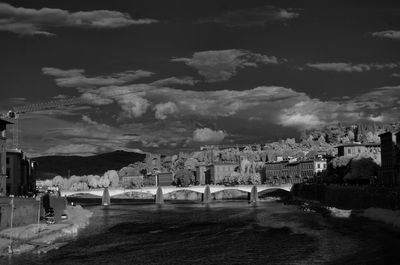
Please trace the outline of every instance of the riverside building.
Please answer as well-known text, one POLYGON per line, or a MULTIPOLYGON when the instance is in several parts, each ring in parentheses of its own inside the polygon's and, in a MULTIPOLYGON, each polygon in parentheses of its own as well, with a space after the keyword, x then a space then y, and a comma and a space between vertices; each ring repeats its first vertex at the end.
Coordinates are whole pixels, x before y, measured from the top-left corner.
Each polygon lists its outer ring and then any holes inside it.
POLYGON ((319 158, 317 159, 309 160, 291 161, 287 160, 274 162, 269 162, 265 163, 265 167, 266 181, 272 183, 298 183, 308 179, 312 178, 321 174, 327 167, 327 163, 326 159, 319 158))
POLYGON ((394 186, 398 186, 400 183, 400 132, 394 133, 390 132, 386 132, 379 135, 381 142, 381 169, 379 173, 379 182, 384 185, 394 186))

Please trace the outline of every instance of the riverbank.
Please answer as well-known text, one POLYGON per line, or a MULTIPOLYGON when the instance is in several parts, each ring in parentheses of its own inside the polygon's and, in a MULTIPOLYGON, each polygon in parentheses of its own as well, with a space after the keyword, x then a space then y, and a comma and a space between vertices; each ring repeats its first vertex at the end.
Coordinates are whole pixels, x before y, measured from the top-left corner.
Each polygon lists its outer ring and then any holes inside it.
POLYGON ((349 212, 348 217, 353 216, 367 218, 371 220, 382 222, 394 227, 400 228, 400 192, 396 189, 371 187, 367 186, 345 186, 333 185, 311 184, 295 184, 291 192, 293 196, 292 200, 287 201, 288 204, 294 204, 301 205, 308 204, 315 208, 323 208, 329 210, 333 216, 338 213, 340 214, 349 212))
POLYGON ((398 189, 367 186, 347 186, 335 185, 313 184, 295 184, 290 192, 294 198, 318 201, 326 205, 343 209, 356 209, 379 208, 394 210, 400 210, 400 190, 398 189))
POLYGON ((0 255, 6 255, 11 253, 16 254, 33 251, 40 252, 42 248, 46 248, 50 250, 49 246, 58 242, 65 241, 77 235, 78 231, 89 224, 89 220, 92 215, 91 211, 82 208, 82 207, 78 205, 76 206, 67 206, 66 210, 64 211, 67 216, 67 220, 60 221, 59 223, 50 225, 42 223, 38 224, 31 224, 23 226, 15 227, 12 229, 7 229, 0 231, 0 255), (12 244, 10 248, 10 236, 12 244))

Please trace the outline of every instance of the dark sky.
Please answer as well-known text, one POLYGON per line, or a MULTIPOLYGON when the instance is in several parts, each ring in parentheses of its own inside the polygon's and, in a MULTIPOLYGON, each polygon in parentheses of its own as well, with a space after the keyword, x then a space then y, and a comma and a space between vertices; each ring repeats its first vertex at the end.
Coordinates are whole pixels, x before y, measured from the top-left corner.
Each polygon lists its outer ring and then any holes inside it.
POLYGON ((4 112, 13 107, 68 97, 82 97, 86 103, 49 110, 27 113, 20 116, 20 147, 30 154, 91 154, 119 149, 128 150, 136 149, 163 153, 196 149, 203 144, 264 143, 281 138, 298 137, 300 130, 313 128, 333 123, 378 122, 395 122, 399 119, 400 87, 400 3, 396 1, 342 1, 203 1, 37 1, 0 1, 0 109, 4 112))

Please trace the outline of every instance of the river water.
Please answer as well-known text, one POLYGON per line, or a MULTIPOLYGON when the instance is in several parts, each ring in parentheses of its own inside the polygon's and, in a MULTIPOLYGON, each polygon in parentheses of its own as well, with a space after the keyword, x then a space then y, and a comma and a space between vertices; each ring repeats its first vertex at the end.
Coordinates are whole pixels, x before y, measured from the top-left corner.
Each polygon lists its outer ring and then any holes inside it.
POLYGON ((160 206, 153 204, 129 204, 111 205, 107 210, 100 206, 86 206, 94 212, 89 226, 80 232, 78 237, 63 248, 44 254, 26 254, 6 259, 0 260, 0 264, 148 264, 359 264, 400 264, 400 231, 380 223, 360 218, 340 218, 324 217, 316 213, 305 213, 296 206, 287 205, 277 202, 257 202, 257 204, 249 204, 244 201, 224 201, 207 205, 192 203, 167 203, 160 206))

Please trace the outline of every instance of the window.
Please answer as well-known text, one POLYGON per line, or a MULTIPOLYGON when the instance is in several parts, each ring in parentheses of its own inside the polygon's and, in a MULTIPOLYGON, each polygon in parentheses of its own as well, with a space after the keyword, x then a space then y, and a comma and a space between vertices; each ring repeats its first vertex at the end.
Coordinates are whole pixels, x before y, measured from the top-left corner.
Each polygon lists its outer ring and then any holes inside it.
POLYGON ((10 158, 8 156, 6 159, 6 164, 8 165, 10 162, 10 158))
POLYGON ((351 149, 348 149, 348 154, 351 154, 351 149))
POLYGON ((361 149, 359 147, 358 149, 358 153, 361 153, 361 149))
POLYGON ((317 166, 317 168, 322 168, 320 166, 322 165, 318 163, 317 166))
POLYGON ((10 178, 10 168, 7 168, 6 171, 7 178, 10 178))

